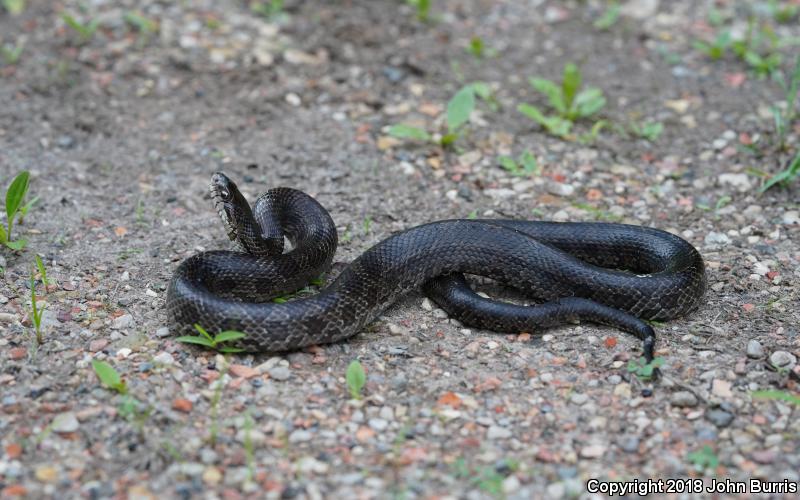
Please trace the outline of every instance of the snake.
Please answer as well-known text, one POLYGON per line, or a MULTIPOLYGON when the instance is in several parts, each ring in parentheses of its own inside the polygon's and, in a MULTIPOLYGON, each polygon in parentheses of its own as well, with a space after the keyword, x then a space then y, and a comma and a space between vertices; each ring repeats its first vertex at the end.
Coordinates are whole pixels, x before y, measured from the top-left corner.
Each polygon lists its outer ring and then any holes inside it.
POLYGON ((251 206, 236 184, 222 172, 213 173, 209 192, 235 250, 207 250, 187 257, 175 270, 167 290, 166 307, 171 332, 178 334, 191 333, 196 324, 208 331, 239 331, 246 335, 230 344, 245 352, 279 352, 337 342, 359 333, 402 295, 420 289, 451 317, 470 327, 509 333, 537 332, 553 326, 584 321, 612 326, 642 339, 646 362, 653 361, 656 333, 650 322, 682 317, 700 307, 707 283, 703 258, 696 248, 679 236, 656 228, 608 222, 564 222, 480 219, 454 219, 432 222, 400 231, 375 244, 346 266, 335 279, 314 295, 288 300, 271 300, 297 291, 330 269, 338 242, 337 228, 329 213, 311 196, 294 188, 279 187, 266 190, 251 206), (475 292, 464 274, 482 276, 512 288, 533 300, 529 305, 489 298, 475 292))

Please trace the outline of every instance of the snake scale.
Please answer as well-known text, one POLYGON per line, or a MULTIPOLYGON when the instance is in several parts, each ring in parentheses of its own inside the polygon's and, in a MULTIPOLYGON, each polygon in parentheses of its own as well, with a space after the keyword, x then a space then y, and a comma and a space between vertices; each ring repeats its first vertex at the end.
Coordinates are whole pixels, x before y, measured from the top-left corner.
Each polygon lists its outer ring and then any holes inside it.
POLYGON ((310 345, 335 342, 357 334, 399 296, 420 288, 449 314, 466 325, 504 332, 527 332, 572 321, 583 320, 614 326, 643 340, 645 358, 652 360, 656 332, 643 320, 667 320, 695 310, 704 295, 706 280, 703 258, 693 246, 678 236, 652 228, 613 223, 567 223, 512 220, 445 220, 414 227, 391 236, 373 246, 347 266, 336 279, 316 295, 276 304, 269 299, 296 291, 330 268, 337 243, 337 231, 329 214, 314 198, 291 188, 274 188, 261 195, 251 207, 233 182, 221 172, 212 176, 211 193, 229 236, 243 251, 206 251, 191 256, 178 266, 168 288, 166 307, 173 333, 191 333, 195 323, 210 331, 238 330, 247 334, 234 345, 249 352, 290 350, 310 345), (471 289, 462 273, 489 277, 546 303, 524 306, 484 298, 471 289), (284 250, 284 235, 292 245, 291 251, 284 250))

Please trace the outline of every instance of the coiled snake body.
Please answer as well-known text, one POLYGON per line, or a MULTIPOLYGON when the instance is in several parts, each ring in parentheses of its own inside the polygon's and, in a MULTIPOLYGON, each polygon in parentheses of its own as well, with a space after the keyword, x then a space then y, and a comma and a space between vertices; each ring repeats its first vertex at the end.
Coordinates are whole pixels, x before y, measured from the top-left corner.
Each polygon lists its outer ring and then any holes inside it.
POLYGON ((706 282, 703 259, 695 248, 680 237, 657 229, 612 223, 564 223, 506 220, 445 220, 414 227, 382 240, 351 263, 340 275, 317 295, 282 303, 265 302, 271 298, 295 291, 330 267, 337 243, 337 230, 328 212, 311 197, 294 189, 278 188, 264 193, 251 208, 232 181, 220 172, 213 175, 211 191, 229 235, 244 251, 207 251, 192 256, 179 265, 170 284, 166 304, 173 332, 188 333, 196 323, 210 331, 239 330, 247 335, 235 345, 248 351, 284 351, 314 344, 335 342, 355 335, 400 295, 419 287, 452 316, 468 325, 506 332, 530 331, 577 319, 612 325, 644 339, 644 355, 652 360, 655 332, 643 319, 664 320, 683 315, 696 308, 703 295, 706 282), (461 273, 487 276, 533 297, 552 301, 528 307, 486 299, 473 292, 461 273), (284 234, 294 246, 290 252, 283 252, 284 234))

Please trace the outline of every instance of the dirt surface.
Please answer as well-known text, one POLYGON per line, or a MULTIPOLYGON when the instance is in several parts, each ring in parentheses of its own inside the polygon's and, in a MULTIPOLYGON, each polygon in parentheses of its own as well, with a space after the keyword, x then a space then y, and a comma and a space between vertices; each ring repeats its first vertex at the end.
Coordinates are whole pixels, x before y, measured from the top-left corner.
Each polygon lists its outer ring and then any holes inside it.
MULTIPOLYGON (((787 149, 776 152, 770 106, 784 97, 776 83, 758 77, 731 54, 715 62, 692 47, 692 40, 713 38, 708 2, 650 0, 624 3, 621 18, 606 31, 592 26, 607 6, 603 2, 493 1, 434 1, 429 22, 418 21, 412 8, 400 1, 290 1, 272 18, 255 13, 247 2, 29 1, 21 15, 0 14, 0 44, 25 47, 18 61, 0 65, 0 185, 24 169, 31 172, 31 195, 40 197, 17 231, 29 241, 22 253, 3 249, 0 303, 0 497, 126 498, 526 498, 587 496, 587 481, 677 478, 758 479, 798 485, 800 422, 797 403, 753 397, 759 389, 798 397, 800 238, 797 183, 758 195, 759 178, 746 172, 750 167, 776 173, 797 150, 798 124, 789 125, 787 149), (333 215, 342 239, 331 277, 372 244, 401 229, 437 219, 477 216, 561 220, 614 220, 668 229, 698 246, 707 261, 709 288, 703 308, 689 317, 656 326, 664 380, 652 385, 628 371, 628 362, 639 358, 640 342, 613 329, 587 324, 519 335, 499 335, 458 326, 420 295, 409 295, 353 340, 280 356, 222 355, 177 343, 165 328, 164 293, 177 262, 200 250, 231 247, 210 202, 207 183, 215 170, 226 171, 251 199, 270 186, 287 185, 313 194, 333 215), (586 83, 601 88, 609 101, 599 115, 611 123, 660 122, 665 130, 654 142, 608 130, 590 143, 553 137, 515 110, 521 102, 548 105, 526 82, 529 75, 557 79, 566 61, 580 64, 586 83), (451 149, 388 137, 386 126, 409 122, 442 133, 446 103, 463 84, 476 81, 491 84, 497 108, 480 101, 465 131, 451 149), (52 286, 37 285, 45 342, 36 345, 30 315, 30 274, 36 253, 44 259, 52 286), (516 177, 499 166, 498 157, 529 151, 538 158, 540 173, 516 177), (91 368, 93 358, 110 363, 127 382, 128 397, 102 386, 91 368), (347 365, 358 358, 368 374, 363 400, 351 400, 344 377, 347 365), (100 21, 96 32, 85 40, 65 24, 62 14, 100 21), (484 39, 487 55, 479 59, 464 49, 474 35, 484 39), (757 138, 759 157, 742 147, 757 138)), ((746 28, 746 5, 715 1, 735 31, 746 28)), ((800 37, 797 20, 775 26, 779 37, 800 37)), ((787 72, 795 45, 782 49, 787 72)), ((575 127, 588 133, 590 120, 575 127)))

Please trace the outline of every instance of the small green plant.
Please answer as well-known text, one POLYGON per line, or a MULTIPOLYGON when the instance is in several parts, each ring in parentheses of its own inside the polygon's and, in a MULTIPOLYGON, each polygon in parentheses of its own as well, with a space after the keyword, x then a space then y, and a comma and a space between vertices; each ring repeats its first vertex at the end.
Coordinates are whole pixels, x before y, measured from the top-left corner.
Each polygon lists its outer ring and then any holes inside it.
POLYGON ((36 200, 35 199, 23 205, 29 186, 29 172, 23 171, 15 177, 7 189, 5 201, 6 208, 7 222, 6 228, 0 225, 0 243, 13 250, 19 251, 23 249, 27 243, 25 239, 12 240, 11 237, 15 220, 21 220, 36 200))
POLYGON ((780 2, 777 0, 771 0, 766 4, 767 10, 776 22, 783 24, 790 24, 800 13, 800 5, 784 2, 780 2))
POLYGON ((760 390, 751 392, 751 396, 756 399, 773 400, 778 400, 788 402, 798 406, 800 406, 800 396, 785 391, 773 390, 760 390))
POLYGON ((225 377, 229 368, 229 364, 226 359, 220 372, 220 376, 213 382, 214 386, 214 391, 211 402, 211 417, 212 421, 209 433, 209 440, 212 446, 216 445, 217 438, 219 430, 219 406, 226 383, 225 381, 225 377))
POLYGON ((127 394, 127 387, 125 382, 117 371, 109 364, 103 361, 93 359, 91 363, 94 371, 101 383, 106 387, 122 395, 127 394))
POLYGON ((181 336, 175 339, 180 342, 201 345, 223 353, 232 353, 243 352, 243 349, 230 346, 224 346, 221 344, 241 339, 246 337, 246 333, 230 330, 221 332, 213 336, 197 323, 193 326, 201 334, 194 336, 181 336))
POLYGON ((20 39, 15 45, 6 44, 4 45, 0 45, 0 55, 2 55, 3 61, 8 65, 12 65, 16 64, 19 60, 22 54, 25 47, 24 39, 20 39))
POLYGON ((67 25, 78 34, 81 42, 86 42, 90 41, 96 32, 99 26, 99 21, 96 19, 91 19, 84 23, 80 22, 72 15, 65 13, 62 14, 62 18, 67 25))
POLYGON ((713 60, 718 60, 722 58, 731 45, 731 38, 730 31, 724 30, 718 33, 712 41, 697 40, 693 42, 693 47, 713 60))
POLYGON ((21 14, 25 10, 26 6, 26 0, 2 0, 2 4, 6 11, 12 15, 16 15, 21 14))
POLYGON ((520 468, 520 464, 516 460, 510 459, 503 459, 500 464, 493 466, 485 466, 474 470, 469 467, 463 457, 459 457, 452 465, 454 475, 458 478, 466 481, 492 496, 497 497, 502 497, 503 493, 502 484, 506 477, 520 468))
POLYGON ((663 131, 663 124, 659 122, 650 122, 642 123, 630 122, 629 127, 632 134, 652 142, 656 142, 663 131))
POLYGON ((467 51, 475 57, 475 59, 482 59, 485 57, 491 57, 497 54, 497 51, 488 48, 482 38, 478 36, 474 36, 469 39, 469 45, 467 45, 467 51))
POLYGON ((627 367, 628 372, 635 374, 640 380, 650 380, 654 378, 658 372, 658 368, 663 365, 664 359, 660 357, 656 357, 649 364, 644 357, 640 357, 638 360, 630 360, 627 367))
POLYGON ((124 21, 140 33, 146 37, 151 35, 157 32, 159 28, 158 22, 146 17, 140 13, 135 11, 129 11, 124 14, 124 21))
MULTIPOLYGON (((482 82, 474 82, 461 87, 448 102, 445 116, 447 129, 447 133, 441 137, 439 144, 443 147, 451 146, 458 139, 476 106, 476 99, 480 98, 487 102, 491 108, 496 106, 491 89, 488 85, 482 82)), ((388 131, 390 136, 401 139, 408 139, 430 142, 434 139, 427 131, 421 128, 405 124, 397 124, 390 127, 388 131)))
POLYGON ((38 345, 43 345, 43 333, 41 327, 41 323, 42 315, 46 307, 39 307, 37 300, 36 291, 35 287, 36 283, 33 272, 30 277, 31 301, 31 320, 34 326, 36 340, 38 345))
POLYGON ((265 2, 256 2, 252 4, 251 9, 256 13, 268 19, 274 19, 284 15, 284 0, 270 0, 265 2))
POLYGON ((786 186, 792 181, 800 175, 800 149, 793 159, 784 170, 772 176, 761 186, 760 191, 762 193, 777 185, 786 186))
POLYGON ((358 360, 353 360, 349 365, 346 371, 346 383, 352 399, 361 399, 361 392, 366 382, 366 375, 363 367, 358 360))
POLYGON ((621 7, 618 2, 614 1, 593 24, 595 28, 603 31, 608 30, 618 21, 621 11, 621 7))
POLYGON ((500 166, 514 176, 532 176, 540 173, 540 168, 536 156, 529 151, 525 150, 516 160, 508 156, 502 156, 498 158, 500 166))
POLYGON ((39 272, 41 283, 46 287, 51 284, 51 280, 47 277, 47 273, 46 268, 42 260, 39 255, 36 255, 35 258, 36 267, 39 272))
POLYGON ((690 452, 687 456, 687 460, 694 465, 696 471, 701 473, 707 469, 715 469, 719 464, 719 459, 711 446, 705 445, 701 449, 690 452))
POLYGON ((606 103, 605 97, 600 89, 591 87, 580 90, 582 85, 582 75, 576 64, 568 63, 564 68, 562 81, 560 85, 552 81, 541 78, 530 78, 530 83, 533 88, 546 96, 551 107, 556 111, 556 115, 546 115, 535 106, 528 104, 522 104, 518 106, 518 110, 529 118, 543 126, 549 133, 562 137, 568 137, 574 122, 579 119, 590 117, 602 109, 606 103))
POLYGON ((406 3, 416 9, 416 16, 419 21, 423 22, 427 22, 430 18, 430 14, 431 0, 406 0, 406 3))

